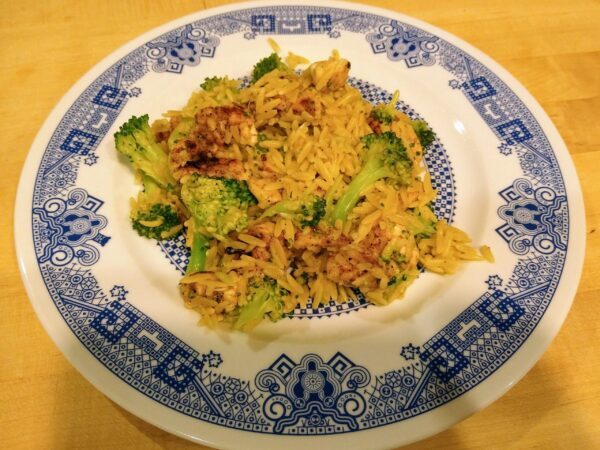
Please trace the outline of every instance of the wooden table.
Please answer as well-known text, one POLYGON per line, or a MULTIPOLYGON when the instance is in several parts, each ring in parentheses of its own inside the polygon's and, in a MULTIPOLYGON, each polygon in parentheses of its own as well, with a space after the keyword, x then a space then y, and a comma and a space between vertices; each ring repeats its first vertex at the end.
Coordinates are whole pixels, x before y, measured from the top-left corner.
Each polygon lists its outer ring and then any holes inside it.
MULTIPOLYGON (((0 358, 0 448, 144 448, 201 448, 153 427, 120 408, 91 386, 66 360, 44 332, 29 303, 18 272, 13 241, 13 208, 18 176, 30 144, 52 107, 76 80, 111 51, 145 31, 182 15, 229 2, 216 0, 180 0, 103 2, 88 0, 50 0, 27 2, 4 0, 0 19, 1 53, 0 92, 0 121, 2 128, 0 219, 0 358)), ((476 449, 481 448, 600 448, 600 214, 600 128, 597 124, 600 111, 600 3, 588 0, 502 0, 412 1, 372 0, 364 2, 406 13, 450 31, 482 50, 514 74, 539 101, 561 132, 572 155, 582 183, 587 211, 587 252, 584 271, 574 305, 557 339, 528 375, 501 399, 453 428, 408 448, 476 449)))

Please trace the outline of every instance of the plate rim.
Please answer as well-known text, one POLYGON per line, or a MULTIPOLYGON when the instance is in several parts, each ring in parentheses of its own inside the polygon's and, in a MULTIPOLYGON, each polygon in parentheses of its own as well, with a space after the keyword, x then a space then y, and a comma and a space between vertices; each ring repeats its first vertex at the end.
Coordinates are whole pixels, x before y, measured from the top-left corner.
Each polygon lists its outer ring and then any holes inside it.
MULTIPOLYGON (((565 267, 547 314, 554 306, 553 321, 544 316, 522 346, 534 338, 542 340, 535 349, 530 349, 526 364, 521 362, 517 375, 506 377, 503 372, 513 363, 521 348, 485 381, 509 378, 502 383, 502 388, 493 390, 498 394, 489 396, 466 414, 455 414, 439 426, 431 428, 403 444, 422 439, 445 429, 495 401, 522 378, 540 358, 552 342, 565 320, 576 294, 582 271, 586 243, 585 224, 585 211, 581 187, 571 155, 557 129, 543 108, 518 80, 492 58, 462 39, 435 26, 410 16, 392 10, 350 2, 309 0, 300 2, 288 2, 281 0, 242 2, 198 11, 160 25, 128 41, 95 64, 69 88, 47 116, 31 145, 21 171, 15 200, 14 233, 16 253, 21 277, 31 303, 46 332, 71 364, 98 390, 129 412, 162 429, 190 440, 219 448, 229 448, 215 441, 186 433, 153 419, 147 409, 134 408, 127 401, 133 389, 108 372, 107 377, 94 373, 98 367, 106 373, 104 366, 79 342, 72 346, 74 336, 69 328, 51 322, 56 319, 43 314, 43 302, 51 299, 44 287, 41 297, 33 283, 40 283, 41 277, 29 258, 35 254, 32 243, 26 243, 31 233, 30 226, 19 227, 19 218, 28 218, 31 212, 26 195, 33 191, 33 186, 27 186, 27 177, 45 147, 45 136, 50 135, 75 97, 110 64, 151 39, 189 22, 228 12, 258 7, 279 6, 317 6, 356 10, 401 20, 430 32, 454 45, 480 61, 509 86, 530 110, 546 134, 561 169, 569 202, 569 216, 570 220, 569 247, 565 260, 565 267), (127 395, 114 394, 103 378, 112 378, 127 395), (543 340, 538 336, 541 329, 549 334, 543 340), (561 295, 560 303, 555 301, 561 295)), ((237 433, 256 442, 266 438, 265 443, 286 440, 301 443, 302 437, 283 435, 266 435, 216 426, 192 419, 198 428, 205 428, 201 434, 208 436, 210 427, 218 430, 217 434, 227 434, 234 437, 229 443, 235 443, 237 433)), ((476 394, 481 397, 482 383, 452 401, 431 411, 427 415, 415 417, 414 421, 433 413, 455 408, 456 404, 476 394)), ((358 436, 368 436, 366 442, 371 442, 372 434, 376 433, 378 437, 393 429, 398 423, 381 428, 374 428, 351 434, 354 442, 358 436)), ((318 438, 320 442, 347 437, 347 433, 337 435, 317 435, 308 439, 318 438)), ((166 408, 135 391, 137 396, 162 410, 166 408)), ((399 445, 400 439, 380 440, 381 444, 399 445)), ((62 321, 58 311, 54 309, 55 315, 62 321)), ((175 411, 168 412, 183 417, 175 411)))

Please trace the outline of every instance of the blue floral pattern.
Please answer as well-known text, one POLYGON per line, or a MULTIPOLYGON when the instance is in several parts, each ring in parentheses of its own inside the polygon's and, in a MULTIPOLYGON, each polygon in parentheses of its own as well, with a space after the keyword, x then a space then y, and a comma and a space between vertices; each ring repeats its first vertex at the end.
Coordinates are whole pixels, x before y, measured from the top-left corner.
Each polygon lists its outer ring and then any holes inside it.
POLYGON ((526 254, 532 247, 540 253, 547 254, 553 253, 555 249, 566 250, 566 241, 563 239, 568 212, 566 206, 567 198, 563 195, 557 195, 553 189, 548 187, 533 188, 532 184, 527 179, 517 179, 512 186, 501 192, 501 196, 509 203, 499 208, 498 215, 507 222, 496 230, 509 244, 512 251, 518 254, 526 254))
POLYGON ((50 262, 58 266, 66 265, 75 259, 82 265, 87 266, 95 264, 100 257, 98 249, 88 241, 94 242, 103 247, 111 239, 100 232, 108 223, 106 218, 96 213, 103 203, 99 200, 90 196, 82 189, 73 189, 68 196, 67 201, 57 198, 53 198, 46 201, 42 208, 33 208, 33 214, 39 219, 35 222, 34 233, 40 238, 40 242, 38 258, 41 263, 50 262))
POLYGON ((364 396, 358 391, 370 382, 370 373, 363 367, 357 366, 340 352, 325 363, 318 355, 313 354, 305 355, 298 364, 283 354, 270 368, 259 372, 256 378, 256 384, 259 389, 270 393, 263 405, 264 416, 275 422, 274 431, 279 433, 286 432, 290 434, 320 434, 319 429, 328 429, 333 432, 358 430, 357 418, 361 416, 367 408, 364 396))
POLYGON ((388 58, 393 61, 403 61, 408 68, 418 67, 423 65, 428 66, 435 64, 435 54, 439 49, 438 38, 424 33, 403 25, 396 21, 392 20, 389 24, 382 24, 376 32, 367 34, 366 37, 369 42, 374 53, 386 53, 388 58))
MULTIPOLYGON (((311 6, 277 6, 237 10, 198 20, 157 37, 114 63, 82 92, 69 108, 47 144, 36 177, 32 201, 33 240, 41 276, 60 315, 79 341, 104 367, 129 386, 167 408, 208 423, 259 433, 309 435, 351 432, 387 425, 423 414, 464 394, 485 380, 516 352, 537 326, 553 297, 566 260, 569 225, 568 201, 561 171, 551 146, 535 117, 507 85, 479 61, 447 42, 413 26, 381 16, 346 9, 311 6), (137 293, 120 284, 101 285, 94 272, 102 248, 112 244, 104 233, 109 220, 98 212, 104 203, 77 184, 82 161, 90 172, 98 167, 96 149, 127 103, 142 93, 135 83, 153 71, 155 76, 171 76, 214 56, 221 41, 236 33, 249 39, 261 35, 290 34, 322 34, 336 39, 347 33, 363 35, 365 48, 399 62, 403 70, 436 65, 448 74, 448 87, 461 93, 496 137, 498 151, 519 163, 523 174, 500 192, 497 231, 515 256, 515 266, 505 280, 491 273, 481 285, 481 295, 434 335, 420 342, 402 343, 390 358, 399 367, 382 373, 359 364, 364 356, 339 352, 328 358, 316 353, 295 356, 281 355, 259 372, 244 378, 228 376, 224 362, 236 359, 236 354, 222 354, 214 349, 195 350, 127 301, 137 293)), ((437 159, 445 154, 439 141, 427 163, 439 193, 435 211, 450 221, 454 213, 456 192, 450 164, 435 167, 437 159)), ((354 81, 366 97, 380 95, 382 91, 361 80, 354 81)), ((299 316, 322 313, 320 318, 342 312, 329 305, 329 311, 299 311, 299 316)), ((185 255, 170 256, 175 267, 182 265, 185 255)))
POLYGON ((190 25, 186 25, 182 30, 168 34, 165 41, 154 41, 146 44, 148 57, 153 60, 152 69, 158 72, 164 72, 181 73, 185 66, 195 66, 199 64, 202 57, 207 57, 212 58, 219 43, 219 37, 210 35, 202 28, 195 28, 190 25))

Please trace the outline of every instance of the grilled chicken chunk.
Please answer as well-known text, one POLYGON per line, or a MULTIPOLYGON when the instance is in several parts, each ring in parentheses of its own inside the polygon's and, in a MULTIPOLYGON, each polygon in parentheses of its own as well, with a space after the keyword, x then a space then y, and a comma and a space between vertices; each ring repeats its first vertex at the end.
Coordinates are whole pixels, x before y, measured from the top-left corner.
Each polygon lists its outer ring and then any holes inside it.
POLYGON ((177 179, 192 172, 210 176, 224 176, 229 178, 246 179, 241 161, 237 159, 236 152, 232 151, 232 145, 236 144, 240 147, 256 144, 257 134, 252 117, 239 105, 225 105, 227 106, 207 107, 202 109, 196 113, 195 123, 188 135, 175 144, 171 149, 169 157, 172 172, 177 179))

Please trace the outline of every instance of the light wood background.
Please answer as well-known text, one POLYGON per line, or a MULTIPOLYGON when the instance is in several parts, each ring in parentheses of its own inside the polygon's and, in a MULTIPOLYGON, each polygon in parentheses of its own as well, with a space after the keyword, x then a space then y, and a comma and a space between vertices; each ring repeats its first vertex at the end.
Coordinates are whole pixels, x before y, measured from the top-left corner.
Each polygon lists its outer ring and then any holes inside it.
MULTIPOLYGON (((155 428, 126 412, 97 391, 70 366, 40 326, 26 296, 18 271, 13 241, 13 207, 19 173, 30 144, 52 107, 76 80, 110 52, 140 34, 163 23, 189 13, 229 2, 216 0, 105 1, 91 0, 1 0, 0 29, 0 237, 0 448, 30 448, 34 449, 87 448, 120 449, 201 448, 155 428)), ((515 75, 536 98, 554 121, 570 150, 582 183, 587 212, 587 251, 585 268, 573 307, 558 337, 530 373, 500 400, 445 432, 409 447, 413 449, 442 449, 600 448, 600 201, 600 96, 600 2, 587 0, 499 0, 411 1, 371 0, 365 2, 417 17, 452 32, 485 52, 515 75)))

